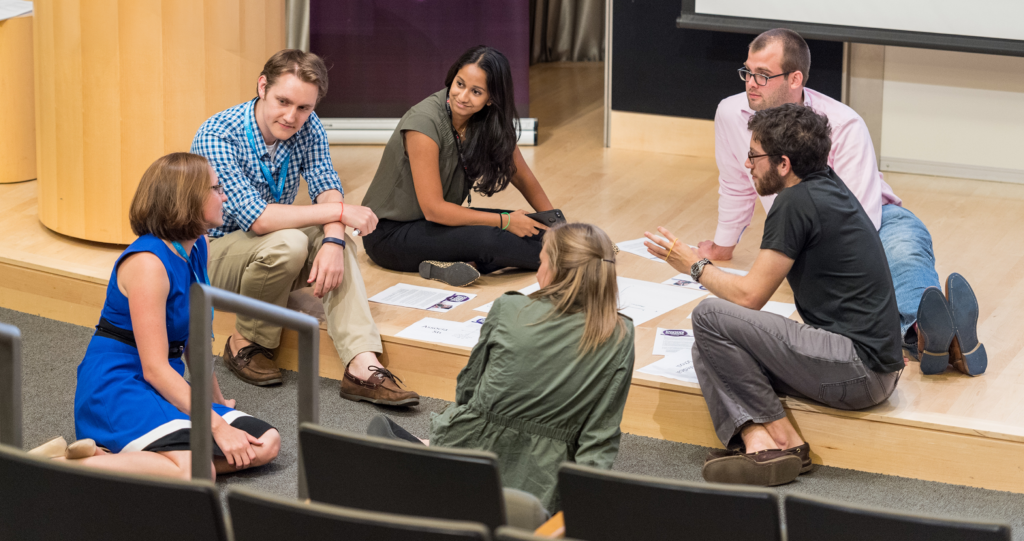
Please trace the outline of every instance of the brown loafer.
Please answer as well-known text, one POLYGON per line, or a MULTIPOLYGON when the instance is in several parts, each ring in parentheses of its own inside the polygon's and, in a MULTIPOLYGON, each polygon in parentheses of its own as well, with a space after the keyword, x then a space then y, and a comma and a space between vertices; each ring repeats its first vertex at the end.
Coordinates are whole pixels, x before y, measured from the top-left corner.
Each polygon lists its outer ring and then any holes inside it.
POLYGON ((282 383, 282 372, 273 362, 273 352, 257 344, 253 343, 240 349, 237 355, 233 355, 230 344, 230 335, 225 346, 223 359, 231 371, 242 381, 259 386, 264 386, 282 383))
POLYGON ((801 467, 800 474, 807 473, 813 469, 813 464, 810 455, 810 448, 809 444, 805 442, 802 445, 785 449, 785 451, 801 459, 801 467))
POLYGON ((371 366, 369 370, 375 373, 366 380, 361 380, 352 375, 347 367, 340 385, 340 396, 353 401, 365 401, 380 405, 397 406, 414 406, 419 404, 419 396, 416 392, 402 389, 400 385, 401 380, 384 367, 371 366))
POLYGON ((756 485, 761 486, 774 486, 789 483, 796 479, 802 467, 801 459, 788 451, 776 449, 770 449, 751 454, 742 454, 738 453, 721 456, 712 453, 702 467, 702 477, 709 482, 756 485))

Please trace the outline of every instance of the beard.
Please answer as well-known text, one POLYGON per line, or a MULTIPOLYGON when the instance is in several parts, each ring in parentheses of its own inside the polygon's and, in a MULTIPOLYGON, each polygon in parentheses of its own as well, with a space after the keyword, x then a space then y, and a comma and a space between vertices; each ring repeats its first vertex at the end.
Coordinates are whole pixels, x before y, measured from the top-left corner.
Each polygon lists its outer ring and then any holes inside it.
POLYGON ((761 98, 760 103, 755 103, 751 102, 748 95, 748 105, 754 112, 776 107, 786 102, 786 96, 787 90, 784 85, 778 85, 778 88, 770 94, 761 92, 761 98))
POLYGON ((775 169, 770 167, 762 176, 760 179, 755 179, 755 188, 758 195, 763 197, 776 194, 782 191, 785 187, 785 182, 783 178, 775 169))

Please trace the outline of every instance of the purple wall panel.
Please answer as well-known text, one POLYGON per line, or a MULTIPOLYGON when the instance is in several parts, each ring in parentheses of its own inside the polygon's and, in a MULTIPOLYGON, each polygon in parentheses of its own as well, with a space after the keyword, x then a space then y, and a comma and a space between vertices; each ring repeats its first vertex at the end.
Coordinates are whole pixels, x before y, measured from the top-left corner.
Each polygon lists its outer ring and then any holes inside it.
POLYGON ((529 93, 529 0, 310 0, 310 50, 323 57, 330 69, 330 90, 317 107, 317 115, 326 118, 400 118, 409 108, 443 87, 447 70, 464 51, 474 45, 484 44, 497 48, 508 58, 512 69, 517 108, 521 116, 528 117, 529 93))

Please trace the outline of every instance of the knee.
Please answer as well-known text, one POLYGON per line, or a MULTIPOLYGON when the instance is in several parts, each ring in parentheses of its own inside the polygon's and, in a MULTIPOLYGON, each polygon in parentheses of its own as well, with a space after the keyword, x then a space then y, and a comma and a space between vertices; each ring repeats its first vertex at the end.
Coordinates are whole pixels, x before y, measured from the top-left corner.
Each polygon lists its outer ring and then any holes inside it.
POLYGON ((309 237, 300 230, 292 229, 286 229, 267 234, 267 240, 255 259, 271 266, 284 265, 294 269, 296 273, 302 268, 309 254, 309 237))
POLYGON ((275 429, 271 429, 258 439, 264 444, 258 450, 259 461, 261 465, 269 463, 279 455, 281 443, 280 433, 275 429))
POLYGON ((718 298, 707 298, 700 302, 696 308, 692 312, 691 317, 693 324, 694 335, 697 337, 703 332, 710 328, 710 321, 726 301, 718 298))

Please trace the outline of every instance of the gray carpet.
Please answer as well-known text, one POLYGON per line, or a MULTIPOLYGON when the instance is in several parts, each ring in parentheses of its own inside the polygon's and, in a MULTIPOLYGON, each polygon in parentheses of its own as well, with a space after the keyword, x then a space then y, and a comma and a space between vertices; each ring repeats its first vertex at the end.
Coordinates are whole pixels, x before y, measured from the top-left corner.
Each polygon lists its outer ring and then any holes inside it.
MULTIPOLYGON (((819 466, 790 485, 778 488, 780 493, 802 493, 848 502, 946 517, 1005 522, 1013 527, 1015 539, 1024 539, 1024 495, 819 466)), ((73 401, 77 366, 84 353, 92 333, 90 329, 0 308, 0 322, 18 326, 23 333, 24 429, 25 447, 31 448, 57 435, 74 440, 73 401)), ((284 384, 273 388, 259 388, 240 382, 218 361, 217 374, 225 396, 237 399, 239 409, 269 422, 279 429, 283 437, 282 453, 275 462, 265 467, 220 477, 216 484, 221 487, 237 485, 293 498, 297 490, 296 400, 297 382, 294 373, 286 372, 284 384)), ((693 481, 700 481, 700 468, 707 448, 631 435, 624 435, 615 470, 640 474, 693 481)), ((363 433, 372 415, 383 412, 420 437, 427 437, 430 412, 439 412, 449 404, 443 400, 426 399, 415 409, 389 409, 340 399, 337 381, 322 379, 321 384, 321 423, 327 427, 363 433)), ((339 467, 373 468, 373 464, 339 464, 339 467)))

